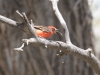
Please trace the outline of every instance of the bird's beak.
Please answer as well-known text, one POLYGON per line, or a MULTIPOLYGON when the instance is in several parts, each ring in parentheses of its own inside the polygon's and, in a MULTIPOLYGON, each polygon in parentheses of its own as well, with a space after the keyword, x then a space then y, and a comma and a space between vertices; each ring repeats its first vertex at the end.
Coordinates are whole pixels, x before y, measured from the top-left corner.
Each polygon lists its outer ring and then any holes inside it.
POLYGON ((55 32, 59 32, 59 29, 55 29, 55 32))
POLYGON ((61 32, 60 33, 59 28, 58 30, 57 28, 55 33, 57 33, 61 35, 62 36, 63 36, 61 32))

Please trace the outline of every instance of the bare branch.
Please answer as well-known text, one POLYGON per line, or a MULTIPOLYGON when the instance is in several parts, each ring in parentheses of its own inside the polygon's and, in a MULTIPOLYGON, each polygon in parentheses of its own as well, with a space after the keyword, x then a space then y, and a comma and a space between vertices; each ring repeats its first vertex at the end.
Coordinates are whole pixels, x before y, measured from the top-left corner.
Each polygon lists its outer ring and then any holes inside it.
POLYGON ((24 42, 21 47, 17 48, 14 48, 14 50, 19 51, 23 51, 24 46, 24 42))
MULTIPOLYGON (((61 50, 65 50, 63 51, 65 55, 67 51, 67 53, 69 53, 78 57, 88 62, 97 74, 100 75, 100 63, 96 57, 91 53, 91 49, 90 48, 86 50, 79 48, 72 44, 70 40, 69 33, 66 22, 64 20, 58 8, 57 4, 59 0, 50 0, 52 4, 53 9, 55 13, 55 14, 60 22, 62 26, 65 30, 65 39, 67 44, 66 45, 66 49, 59 49, 61 50), (66 51, 66 52, 65 52, 65 51, 66 51)), ((61 45, 62 45, 62 44, 61 43, 61 45)))
POLYGON ((39 38, 39 42, 34 38, 30 38, 32 39, 25 39, 21 40, 24 41, 22 42, 26 44, 28 40, 29 45, 30 44, 33 44, 35 46, 41 45, 39 46, 44 47, 45 43, 45 41, 48 47, 46 47, 52 49, 56 50, 54 49, 58 50, 62 50, 66 53, 73 55, 89 63, 90 65, 97 74, 100 75, 100 63, 98 59, 94 56, 95 55, 91 53, 91 49, 90 48, 86 50, 79 48, 72 44, 66 43, 60 41, 53 41, 49 40, 51 41, 41 38, 39 38), (59 42, 59 45, 58 43, 59 42))
POLYGON ((62 26, 65 30, 65 37, 66 43, 72 43, 70 41, 69 32, 67 26, 67 25, 60 12, 58 8, 57 4, 59 0, 50 0, 52 4, 53 9, 55 13, 55 14, 60 22, 62 26))
POLYGON ((39 42, 38 37, 35 32, 34 26, 34 22, 33 24, 32 19, 30 24, 29 21, 25 13, 21 14, 18 10, 16 12, 22 17, 24 22, 20 23, 5 17, 0 15, 0 21, 5 23, 10 26, 17 28, 25 32, 30 35, 33 35, 39 42))
POLYGON ((0 21, 7 24, 8 25, 16 28, 21 30, 30 35, 32 34, 29 30, 26 24, 25 26, 25 23, 20 23, 8 18, 1 15, 0 16, 0 21))
POLYGON ((19 24, 15 21, 5 17, 1 15, 0 16, 0 21, 7 24, 8 25, 15 27, 19 26, 17 25, 19 24))
POLYGON ((17 9, 16 12, 18 15, 21 15, 19 16, 23 18, 23 16, 17 9))
POLYGON ((34 37, 39 41, 37 34, 35 32, 34 24, 32 20, 31 19, 31 24, 29 21, 25 13, 22 13, 24 21, 26 22, 26 24, 28 27, 33 36, 34 37))

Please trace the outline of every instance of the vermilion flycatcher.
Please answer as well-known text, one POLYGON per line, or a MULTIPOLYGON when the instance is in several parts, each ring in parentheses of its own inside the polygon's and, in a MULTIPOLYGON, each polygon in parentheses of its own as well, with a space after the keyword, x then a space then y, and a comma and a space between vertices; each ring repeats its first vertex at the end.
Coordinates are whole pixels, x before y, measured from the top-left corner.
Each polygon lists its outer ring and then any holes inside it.
POLYGON ((58 28, 57 30, 54 26, 46 26, 48 27, 44 26, 34 26, 34 27, 36 31, 36 33, 39 37, 48 38, 50 37, 57 32, 58 32, 58 28))

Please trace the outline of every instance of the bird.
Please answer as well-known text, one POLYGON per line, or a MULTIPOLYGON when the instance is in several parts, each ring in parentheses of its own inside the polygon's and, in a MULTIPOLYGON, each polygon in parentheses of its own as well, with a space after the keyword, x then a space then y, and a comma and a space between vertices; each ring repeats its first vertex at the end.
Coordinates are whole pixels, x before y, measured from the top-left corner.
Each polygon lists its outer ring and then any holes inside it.
POLYGON ((35 25, 35 27, 34 25, 35 31, 38 37, 46 38, 50 38, 52 35, 58 33, 56 32, 60 33, 56 27, 52 26, 39 26, 35 25))

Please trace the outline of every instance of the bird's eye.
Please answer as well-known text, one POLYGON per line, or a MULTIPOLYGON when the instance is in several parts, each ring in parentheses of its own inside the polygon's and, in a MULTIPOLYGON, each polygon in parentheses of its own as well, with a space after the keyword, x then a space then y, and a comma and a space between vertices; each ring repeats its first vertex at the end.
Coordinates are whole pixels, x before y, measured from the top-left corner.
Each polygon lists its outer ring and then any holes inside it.
POLYGON ((55 28, 52 28, 52 31, 55 31, 55 28))

